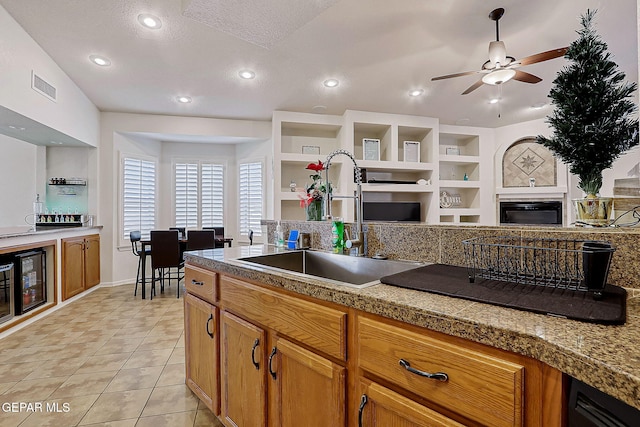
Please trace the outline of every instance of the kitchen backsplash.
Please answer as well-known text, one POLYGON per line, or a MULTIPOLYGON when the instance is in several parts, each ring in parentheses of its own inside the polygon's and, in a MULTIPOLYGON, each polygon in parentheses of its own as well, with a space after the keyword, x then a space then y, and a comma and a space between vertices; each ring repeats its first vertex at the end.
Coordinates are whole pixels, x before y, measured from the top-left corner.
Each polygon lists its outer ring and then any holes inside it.
MULTIPOLYGON (((368 241, 367 256, 372 256, 378 253, 385 255, 392 259, 399 259, 465 266, 462 240, 485 236, 521 236, 525 238, 548 238, 586 240, 604 240, 612 243, 616 250, 614 254, 609 275, 609 284, 640 290, 640 228, 608 228, 604 229, 563 227, 554 228, 548 227, 521 227, 453 226, 418 224, 368 223, 364 225, 368 233, 368 241)), ((311 234, 311 245, 312 249, 331 250, 331 223, 323 221, 280 221, 286 238, 292 229, 311 234)), ((276 221, 264 220, 263 224, 267 226, 267 236, 274 236, 276 221)), ((355 225, 347 223, 344 228, 350 234, 355 225)))

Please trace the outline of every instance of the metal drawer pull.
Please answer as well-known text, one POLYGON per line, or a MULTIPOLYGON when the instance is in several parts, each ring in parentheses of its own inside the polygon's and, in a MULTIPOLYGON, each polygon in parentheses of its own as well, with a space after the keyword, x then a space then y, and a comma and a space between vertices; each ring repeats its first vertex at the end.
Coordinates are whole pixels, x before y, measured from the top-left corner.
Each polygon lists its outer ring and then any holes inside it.
POLYGON ((196 281, 195 279, 192 279, 191 283, 193 284, 191 285, 204 286, 204 282, 200 281, 196 281))
POLYGON ((251 360, 253 365, 255 366, 256 370, 259 370, 259 361, 258 363, 255 359, 255 351, 259 344, 259 340, 260 339, 256 338, 253 345, 251 352, 251 360))
POLYGON ((268 369, 270 374, 275 381, 276 379, 276 371, 275 373, 272 369, 272 362, 275 355, 277 351, 277 347, 273 347, 268 360, 268 369))
POLYGON ((448 380, 448 375, 442 372, 432 373, 421 371, 411 367, 409 362, 403 359, 399 359, 399 363, 403 368, 412 373, 426 378, 433 379, 444 382, 448 380))
POLYGON ((359 406, 358 419, 358 427, 362 427, 363 414, 364 408, 368 401, 368 398, 366 394, 361 395, 361 401, 359 406))

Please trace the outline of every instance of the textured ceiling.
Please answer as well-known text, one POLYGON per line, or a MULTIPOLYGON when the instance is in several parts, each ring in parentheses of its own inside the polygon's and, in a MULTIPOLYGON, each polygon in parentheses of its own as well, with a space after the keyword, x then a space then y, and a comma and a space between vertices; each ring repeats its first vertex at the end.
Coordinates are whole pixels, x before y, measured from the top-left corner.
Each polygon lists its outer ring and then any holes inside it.
POLYGON ((533 111, 531 105, 546 102, 551 82, 566 60, 560 58, 522 68, 544 80, 534 85, 510 80, 500 88, 485 85, 466 96, 460 94, 478 79, 477 75, 432 82, 433 76, 480 69, 487 58, 488 43, 495 39, 495 24, 487 16, 496 6, 507 9, 500 23, 500 38, 505 42, 508 55, 518 58, 567 45, 575 38, 580 16, 588 8, 598 8, 597 28, 630 81, 638 78, 636 0, 540 0, 536 1, 506 0, 471 1, 467 0, 346 0, 330 1, 274 0, 267 1, 139 0, 0 0, 0 4, 10 13, 102 111, 110 111, 263 120, 269 120, 273 110, 310 112, 323 111, 328 114, 341 114, 347 109, 421 115, 440 118, 442 123, 495 127, 541 118, 549 114, 549 107, 533 111), (151 13, 163 19, 162 29, 152 30, 141 27, 136 20, 139 13, 151 13), (87 60, 90 54, 103 54, 112 60, 111 68, 98 68, 87 60), (247 68, 257 72, 254 80, 239 80, 237 71, 247 68), (330 77, 339 78, 340 86, 325 89, 321 82, 330 77), (175 103, 176 95, 189 95, 194 102, 182 105, 175 103), (425 90, 422 96, 410 99, 407 91, 417 88, 425 90), (503 99, 498 105, 488 105, 489 99, 499 96, 503 99))

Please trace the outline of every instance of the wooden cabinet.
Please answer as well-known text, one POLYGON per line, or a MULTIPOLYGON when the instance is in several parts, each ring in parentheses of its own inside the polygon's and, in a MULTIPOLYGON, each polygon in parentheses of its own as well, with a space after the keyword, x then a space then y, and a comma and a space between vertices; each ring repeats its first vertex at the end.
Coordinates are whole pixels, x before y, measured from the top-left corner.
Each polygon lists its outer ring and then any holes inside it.
POLYGON ((226 425, 233 426, 265 426, 267 410, 267 391, 266 334, 264 330, 229 313, 223 312, 221 316, 221 329, 220 333, 221 345, 220 357, 221 371, 221 417, 226 425))
POLYGON ((273 398, 271 402, 272 426, 285 427, 296 427, 303 424, 307 427, 346 426, 346 369, 339 365, 311 351, 305 349, 285 339, 277 338, 271 351, 272 356, 269 365, 269 372, 274 388, 273 398))
POLYGON ((220 276, 220 298, 222 309, 222 343, 221 353, 222 375, 222 419, 226 426, 250 427, 267 425, 275 427, 299 426, 304 419, 304 426, 346 426, 346 369, 343 365, 346 358, 346 313, 338 310, 258 286, 233 278, 220 276), (264 408, 261 414, 258 408, 264 408))
POLYGON ((417 427, 431 426, 436 427, 450 427, 463 425, 402 395, 369 380, 361 379, 359 383, 359 389, 360 403, 358 409, 358 427, 386 427, 390 426, 417 427))
POLYGON ((100 238, 97 234, 93 235, 62 239, 62 299, 65 300, 86 290, 100 283, 100 238))
POLYGON ((358 363, 365 377, 382 379, 395 388, 405 390, 407 396, 415 396, 427 406, 451 419, 467 424, 491 426, 516 426, 561 425, 561 419, 556 411, 563 399, 561 390, 555 386, 561 381, 561 372, 542 368, 541 363, 525 357, 505 352, 441 334, 362 316, 357 318, 357 343, 358 363))
POLYGON ((186 384, 205 404, 214 414, 219 414, 218 369, 218 308, 192 295, 185 293, 184 298, 185 341, 186 367, 186 384))
POLYGON ((186 337, 187 384, 216 413, 227 427, 376 426, 563 426, 562 411, 564 399, 562 373, 528 357, 334 304, 319 301, 269 286, 252 283, 216 272, 186 266, 186 277, 193 277, 196 282, 185 297, 185 337, 186 337), (192 294, 191 289, 215 302, 214 304, 192 294))

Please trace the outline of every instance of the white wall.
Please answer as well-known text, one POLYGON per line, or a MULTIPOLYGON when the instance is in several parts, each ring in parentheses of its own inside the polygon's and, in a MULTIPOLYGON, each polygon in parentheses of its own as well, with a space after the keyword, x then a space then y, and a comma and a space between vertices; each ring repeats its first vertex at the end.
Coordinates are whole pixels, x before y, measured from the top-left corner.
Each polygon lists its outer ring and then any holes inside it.
MULTIPOLYGON (((44 168, 38 161, 40 147, 0 134, 0 188, 2 188, 2 202, 0 210, 0 227, 27 226, 26 216, 33 212, 33 204, 37 194, 40 190, 41 201, 44 199, 43 186, 38 190, 36 181, 39 169, 44 168)), ((33 220, 29 218, 29 225, 33 220)))
POLYGON ((1 5, 0 8, 0 73, 2 80, 0 87, 0 105, 32 119, 95 147, 99 141, 99 111, 95 106, 75 84, 7 12, 1 5), (31 89, 31 80, 32 70, 57 89, 57 103, 31 89))

